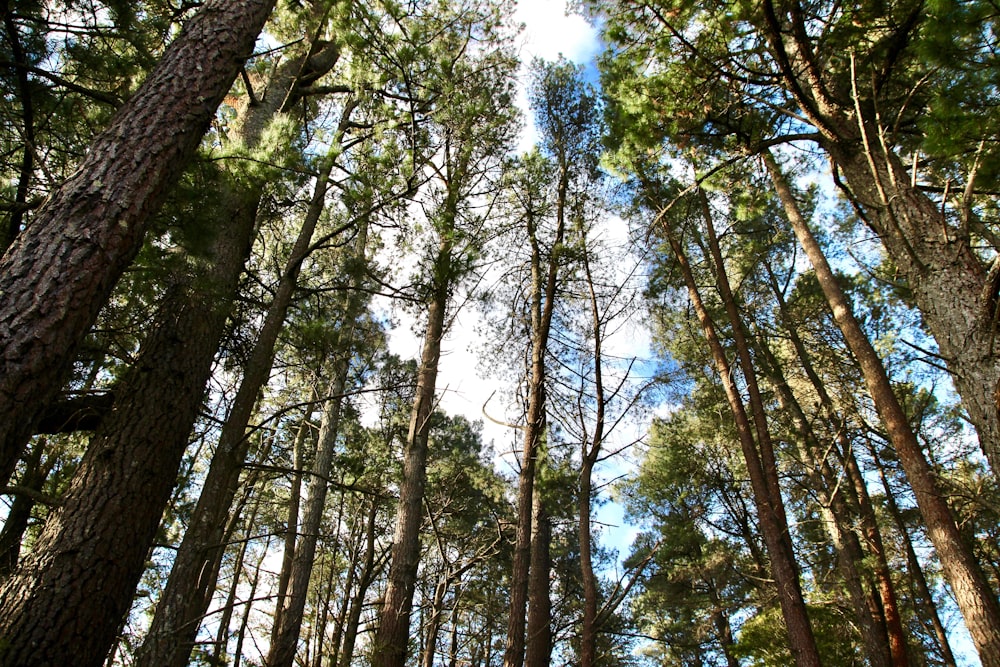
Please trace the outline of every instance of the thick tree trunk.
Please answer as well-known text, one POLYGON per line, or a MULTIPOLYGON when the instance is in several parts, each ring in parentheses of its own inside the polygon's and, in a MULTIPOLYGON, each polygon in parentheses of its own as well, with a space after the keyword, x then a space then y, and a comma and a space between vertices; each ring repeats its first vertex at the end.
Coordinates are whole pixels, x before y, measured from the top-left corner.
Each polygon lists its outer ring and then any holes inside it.
POLYGON ((831 152, 854 196, 867 213, 866 219, 881 239, 889 255, 902 272, 926 324, 938 345, 940 355, 946 363, 971 423, 975 426, 983 450, 995 475, 1000 471, 1000 425, 995 397, 1000 379, 1000 356, 994 343, 995 317, 986 294, 987 285, 985 268, 970 246, 967 238, 946 223, 939 206, 910 184, 908 175, 895 154, 875 156, 877 168, 872 168, 865 155, 831 148, 831 152), (882 186, 888 204, 881 203, 878 185, 882 186))
MULTIPOLYGON (((249 448, 246 431, 260 391, 271 373, 275 346, 295 290, 301 265, 308 254, 315 229, 324 209, 332 160, 326 158, 321 165, 309 207, 262 324, 227 419, 223 425, 212 461, 187 530, 177 552, 170 574, 145 640, 136 655, 136 667, 182 667, 187 664, 201 620, 211 600, 211 593, 225 548, 223 534, 249 448)), ((296 76, 301 68, 301 57, 286 60, 273 77, 271 89, 258 106, 249 108, 238 130, 241 142, 251 147, 258 144, 266 123, 278 113, 296 85, 296 76)), ((259 201, 260 188, 251 188, 242 196, 259 201)))
POLYGON ((732 411, 742 451, 749 475, 760 527, 770 559, 770 568, 777 587, 778 596, 789 637, 789 645, 798 667, 817 667, 821 664, 809 621, 798 577, 798 570, 793 556, 788 549, 787 525, 780 521, 784 514, 783 509, 771 507, 775 494, 768 490, 768 478, 753 436, 754 432, 725 351, 717 335, 714 323, 703 303, 692 271, 684 250, 668 228, 668 239, 682 271, 689 295, 711 350, 716 368, 732 411))
MULTIPOLYGON (((971 247, 967 232, 950 226, 942 208, 920 191, 886 137, 894 132, 882 124, 879 114, 880 100, 867 99, 868 89, 859 86, 851 52, 851 89, 834 98, 808 42, 806 17, 797 4, 765 1, 761 29, 778 62, 785 85, 822 136, 821 143, 836 164, 853 201, 863 210, 865 221, 880 238, 889 256, 901 271, 949 369, 995 475, 1000 468, 1000 417, 995 400, 1000 378, 1000 356, 993 346, 997 303, 988 296, 985 268, 971 247)), ((898 36, 902 48, 909 35, 902 32, 898 36)))
POLYGON ((0 591, 4 613, 0 621, 0 635, 8 639, 2 657, 7 665, 100 665, 107 656, 122 618, 127 612, 171 491, 195 420, 241 272, 250 249, 256 215, 256 207, 234 211, 232 223, 217 231, 211 262, 198 264, 207 268, 207 275, 177 275, 159 307, 155 325, 142 347, 137 361, 124 380, 115 407, 91 442, 60 507, 50 517, 31 555, 0 591))
POLYGON ((785 211, 801 244, 816 272, 817 278, 833 312, 834 318, 861 369, 869 393, 904 469, 945 575, 955 595, 956 602, 985 667, 1000 666, 1000 605, 971 550, 963 539, 943 493, 891 385, 881 360, 855 318, 851 307, 824 255, 800 211, 793 194, 777 163, 768 152, 763 157, 785 211))
MULTIPOLYGON (((420 528, 423 517, 423 507, 431 418, 436 402, 436 385, 446 318, 454 276, 452 264, 453 241, 449 230, 443 233, 434 265, 434 293, 429 304, 419 371, 407 438, 403 454, 403 477, 399 490, 399 498, 387 586, 383 599, 372 662, 374 667, 405 667, 410 633, 410 617, 420 557, 420 528)), ((453 224, 455 219, 454 198, 452 194, 450 210, 446 212, 453 224)))
POLYGON ((0 410, 0 480, 7 480, 36 422, 59 389, 77 349, 121 275, 141 247, 148 223, 195 151, 218 106, 234 80, 274 4, 274 0, 209 0, 188 23, 139 90, 117 113, 107 130, 97 137, 75 174, 53 193, 0 259, 0 410))

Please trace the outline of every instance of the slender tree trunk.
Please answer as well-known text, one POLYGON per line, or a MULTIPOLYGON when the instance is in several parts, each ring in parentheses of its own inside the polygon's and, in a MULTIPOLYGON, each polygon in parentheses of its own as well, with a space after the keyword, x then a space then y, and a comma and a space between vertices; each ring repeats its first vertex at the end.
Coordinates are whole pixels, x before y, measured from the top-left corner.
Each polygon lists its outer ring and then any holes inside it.
POLYGON ((957 603, 984 665, 990 667, 1000 666, 1000 605, 972 551, 963 539, 944 495, 902 408, 894 393, 883 364, 855 318, 850 305, 824 255, 799 210, 793 194, 777 163, 768 152, 763 157, 782 204, 797 236, 816 272, 817 278, 830 305, 835 319, 864 376, 867 388, 905 471, 945 575, 955 595, 957 603))
POLYGON ((51 195, 0 259, 0 380, 0 480, 7 480, 42 411, 57 393, 77 349, 121 275, 141 247, 149 221, 196 150, 203 135, 245 59, 252 53, 254 41, 274 6, 274 0, 209 0, 187 24, 138 91, 116 114, 108 128, 95 139, 75 174, 51 195))
POLYGON ((421 667, 433 667, 437 644, 438 635, 440 631, 444 615, 444 600, 448 589, 449 579, 446 572, 441 574, 435 588, 429 611, 429 618, 426 625, 424 646, 420 662, 421 667))
POLYGON ((529 298, 531 345, 530 365, 528 371, 528 400, 518 485, 517 514, 506 644, 503 661, 503 667, 521 667, 525 660, 525 631, 528 602, 531 560, 534 490, 538 449, 544 436, 546 420, 545 360, 558 286, 559 264, 557 253, 563 242, 565 231, 565 209, 568 186, 568 173, 565 168, 560 171, 556 229, 552 251, 547 260, 543 259, 538 238, 536 212, 528 210, 525 221, 531 256, 530 262, 531 280, 529 298))
MULTIPOLYGON (((550 666, 552 647, 550 583, 551 565, 551 520, 546 508, 545 490, 538 488, 537 481, 533 500, 531 552, 528 599, 528 610, 526 628, 525 667, 546 667, 550 666)), ((544 455, 540 453, 538 471, 542 470, 544 455)))
MULTIPOLYGON (((365 549, 360 573, 358 579, 357 589, 351 597, 351 602, 344 629, 343 647, 340 652, 339 667, 349 667, 353 659, 356 640, 360 626, 360 622, 365 598, 368 590, 375 577, 376 524, 378 512, 378 503, 372 499, 366 521, 365 534, 365 549)), ((351 594, 349 589, 345 591, 345 596, 351 594)))
MULTIPOLYGON (((768 489, 768 478, 753 436, 754 432, 738 389, 725 351, 719 339, 713 322, 701 299, 694 276, 684 251, 671 230, 667 229, 668 239, 683 273, 688 292, 708 342, 734 418, 741 447, 749 475, 760 526, 770 559, 771 571, 778 589, 778 596, 789 637, 790 647, 798 667, 820 667, 820 662, 801 590, 796 563, 788 548, 787 525, 781 521, 784 511, 771 506, 776 495, 768 489)), ((734 330, 741 325, 738 320, 734 325, 734 330)))
POLYGON ((420 528, 423 516, 423 503, 431 419, 436 401, 436 383, 452 283, 454 279, 452 264, 453 241, 451 236, 455 218, 455 194, 450 199, 451 209, 445 212, 450 218, 449 229, 443 233, 434 267, 434 291, 428 310, 421 360, 407 438, 403 455, 403 477, 399 491, 399 499, 387 586, 381 610, 372 663, 374 667, 403 667, 406 661, 410 630, 410 617, 420 556, 420 528))
MULTIPOLYGON (((246 432, 257 398, 271 371, 275 345, 293 295, 302 263, 309 253, 313 233, 324 209, 332 160, 328 158, 321 163, 310 205, 269 307, 227 419, 223 425, 212 461, 190 523, 176 555, 172 569, 146 638, 136 655, 136 667, 182 667, 187 664, 199 623, 207 608, 225 547, 222 537, 249 448, 246 432)), ((271 91, 258 106, 249 108, 238 130, 241 140, 248 146, 258 145, 264 126, 281 110, 295 88, 302 55, 286 60, 273 77, 271 91)), ((262 190, 253 188, 244 196, 259 200, 262 190)), ((323 60, 336 59, 333 54, 323 60)))
MULTIPOLYGON (((757 441, 756 455, 753 465, 758 466, 763 476, 762 490, 767 494, 763 509, 771 514, 766 518, 766 524, 777 532, 771 539, 777 538, 781 543, 768 546, 789 637, 791 652, 799 665, 820 665, 820 660, 803 599, 777 471, 777 465, 764 407, 748 343, 744 334, 744 324, 731 288, 716 234, 707 196, 699 187, 697 193, 705 222, 710 253, 716 276, 716 281, 732 330, 738 358, 749 397, 757 441), (776 554, 771 550, 780 547, 781 558, 776 561, 776 554)), ((765 519, 760 516, 761 526, 765 525, 765 519)))
MULTIPOLYGON (((580 641, 580 657, 581 667, 593 667, 597 659, 596 649, 599 626, 598 609, 598 582, 592 562, 593 547, 591 518, 593 489, 592 484, 593 472, 603 446, 606 400, 603 381, 603 360, 602 347, 604 330, 590 263, 590 252, 584 231, 582 260, 588 291, 590 314, 590 334, 593 346, 594 388, 593 400, 596 407, 593 430, 588 441, 585 437, 581 446, 581 470, 579 478, 578 519, 578 534, 580 545, 581 573, 583 592, 583 614, 580 641)), ((581 424, 583 434, 587 432, 586 425, 581 424)))
POLYGON ((17 566, 24 534, 27 529, 36 500, 31 493, 40 493, 56 459, 50 455, 42 464, 42 456, 48 444, 48 439, 41 437, 36 440, 26 461, 26 469, 18 484, 19 490, 15 494, 7 514, 0 537, 0 580, 4 579, 12 573, 17 566))
POLYGON ((325 404, 315 459, 310 471, 306 503, 300 533, 293 558, 287 597, 279 601, 280 611, 276 614, 281 623, 274 626, 266 666, 271 667, 290 667, 295 659, 306 603, 325 506, 332 461, 340 424, 340 416, 349 368, 350 344, 334 365, 333 377, 328 390, 328 398, 325 404))
MULTIPOLYGON (((239 584, 246 556, 250 543, 250 539, 243 539, 237 552, 233 566, 233 575, 226 601, 222 609, 218 622, 215 644, 212 652, 215 659, 215 664, 223 664, 228 658, 228 644, 230 633, 230 626, 238 595, 239 584)), ((249 520, 244 523, 247 528, 254 526, 259 505, 255 503, 249 520)))
POLYGON ((909 651, 898 602, 878 524, 865 481, 854 454, 854 447, 846 432, 844 421, 838 414, 835 404, 819 375, 814 368, 811 357, 795 326, 773 273, 768 269, 769 280, 779 308, 779 312, 800 364, 816 393, 831 425, 836 428, 836 439, 840 449, 839 457, 854 489, 853 506, 857 507, 860 523, 860 529, 871 558, 871 570, 876 582, 877 590, 881 604, 881 610, 888 636, 890 652, 894 665, 909 664, 909 651))
POLYGON ((281 627, 281 614, 286 598, 294 559, 295 547, 299 530, 299 521, 303 465, 303 450, 309 427, 308 420, 304 418, 300 424, 293 446, 293 468, 282 555, 282 562, 277 589, 274 627, 281 627))
POLYGON ((827 461, 811 424, 789 386, 777 361, 764 341, 760 341, 757 347, 766 364, 767 373, 778 395, 779 405, 791 415, 798 436, 796 444, 812 489, 816 494, 824 527, 836 555, 837 563, 850 596, 870 667, 905 667, 909 664, 904 651, 901 662, 893 662, 887 628, 880 600, 876 596, 875 587, 865 588, 863 575, 865 555, 858 537, 850 526, 858 521, 858 513, 847 500, 838 476, 827 461))

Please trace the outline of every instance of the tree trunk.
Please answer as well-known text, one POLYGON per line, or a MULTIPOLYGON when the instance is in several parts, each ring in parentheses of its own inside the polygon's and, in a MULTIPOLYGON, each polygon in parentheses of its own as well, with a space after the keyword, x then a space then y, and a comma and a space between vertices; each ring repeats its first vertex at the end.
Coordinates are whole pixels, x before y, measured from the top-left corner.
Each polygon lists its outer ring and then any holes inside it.
POLYGON ((909 651, 898 602, 881 534, 865 481, 854 454, 854 447, 846 432, 844 421, 838 414, 833 400, 815 369, 805 345, 798 333, 773 273, 768 268, 769 280, 778 305, 779 313, 802 368, 819 398, 830 424, 835 427, 837 442, 840 448, 838 455, 854 489, 852 506, 857 508, 860 521, 860 530, 870 555, 871 569, 881 604, 881 613, 888 637, 890 653, 894 665, 909 665, 909 651))
POLYGON ((420 556, 420 528, 423 516, 423 507, 431 418, 436 401, 436 385, 447 312, 453 279, 452 258, 456 195, 452 192, 449 199, 450 209, 445 214, 450 220, 447 230, 443 232, 433 270, 434 289, 428 312, 416 389, 403 456, 403 477, 399 490, 399 501, 387 585, 381 610, 372 661, 373 667, 405 667, 410 631, 410 617, 420 556))
POLYGON ((900 535, 911 581, 916 591, 913 597, 917 606, 921 602, 934 631, 934 635, 946 667, 956 667, 955 659, 943 624, 938 613, 937 606, 926 579, 923 568, 917 555, 901 512, 895 500, 894 492, 885 473, 884 466, 880 460, 876 450, 869 440, 869 449, 885 493, 886 506, 900 535))
POLYGON ((286 598, 294 560, 295 548, 299 531, 299 522, 302 480, 304 446, 309 426, 307 418, 303 418, 293 445, 293 468, 282 553, 282 562, 276 595, 274 627, 281 627, 281 612, 286 598))
MULTIPOLYGON (((820 665, 820 660, 803 598, 778 476, 777 465, 765 411, 738 305, 732 292, 716 234, 707 196, 700 187, 697 193, 703 213, 716 281, 730 324, 739 362, 750 401, 753 418, 753 427, 757 437, 754 460, 747 462, 748 467, 752 467, 762 475, 761 489, 754 488, 755 497, 759 490, 766 493, 765 502, 759 509, 769 513, 768 517, 759 517, 766 541, 769 530, 774 532, 769 538, 780 543, 768 543, 768 548, 783 614, 787 627, 791 651, 798 665, 820 665)), ((742 397, 734 396, 742 407, 742 397)))
MULTIPOLYGON (((222 537, 249 448, 246 432, 257 398, 271 371, 275 346, 293 296, 302 262, 308 255, 314 231, 324 209, 332 159, 322 161, 310 204, 297 238, 285 266, 250 356, 227 419, 223 425, 212 461, 187 530, 176 555, 170 574, 145 640, 136 655, 136 667, 183 667, 187 663, 200 622, 207 608, 225 547, 222 537)), ((286 59, 272 79, 271 91, 258 106, 249 108, 238 131, 244 144, 254 146, 258 144, 265 125, 281 108, 296 85, 296 78, 301 66, 301 57, 286 59)), ((262 190, 251 187, 243 196, 259 200, 262 190)))
POLYGON ((55 456, 49 456, 42 464, 42 456, 48 444, 47 439, 43 437, 37 439, 26 461, 26 469, 18 484, 19 490, 15 495, 8 511, 0 537, 0 580, 4 579, 14 571, 17 565, 24 535, 29 523, 36 501, 30 492, 40 492, 56 460, 55 456))
POLYGON ((142 346, 136 365, 127 374, 114 407, 93 439, 60 506, 49 518, 32 554, 0 591, 4 614, 0 622, 0 635, 10 638, 2 657, 11 665, 56 664, 99 665, 105 660, 121 619, 127 613, 165 507, 169 500, 199 407, 243 266, 251 248, 257 205, 233 212, 232 223, 216 231, 211 262, 198 264, 208 275, 178 271, 159 308, 154 327, 142 346))
MULTIPOLYGON (((768 490, 768 480, 753 435, 753 430, 730 366, 726 352, 719 339, 713 322, 701 299, 694 276, 682 247, 668 227, 668 239, 682 271, 689 295, 713 355, 716 368, 732 411, 742 451, 749 475, 760 526, 770 559, 771 571, 777 587, 778 597, 788 632, 790 648, 798 667, 820 667, 820 662, 801 590, 796 563, 788 548, 787 525, 780 522, 784 514, 782 509, 771 507, 775 494, 768 490)), ((734 325, 734 329, 740 326, 738 320, 734 325)))
POLYGON ((1000 375, 1000 357, 993 348, 996 308, 987 295, 986 270, 970 245, 967 232, 950 227, 941 207, 920 191, 885 138, 890 131, 880 123, 878 100, 862 99, 858 88, 852 51, 852 89, 834 101, 817 74, 818 65, 809 51, 800 47, 798 35, 807 35, 806 18, 796 5, 784 3, 780 14, 773 0, 766 1, 764 35, 779 61, 786 64, 781 70, 787 86, 822 136, 821 143, 838 167, 851 197, 864 213, 864 219, 881 240, 889 256, 901 271, 948 367, 994 474, 1000 469, 1000 417, 995 401, 1000 375), (787 44, 783 23, 796 33, 795 44, 787 44))
MULTIPOLYGON (((375 556, 376 524, 378 512, 378 503, 372 499, 366 523, 365 538, 365 549, 361 573, 358 577, 357 589, 351 599, 351 603, 345 626, 343 644, 340 654, 339 667, 350 667, 353 658, 356 639, 360 626, 360 621, 366 594, 375 577, 375 556)), ((350 590, 345 590, 345 596, 350 594, 350 590)))
MULTIPOLYGON (((552 644, 550 584, 551 562, 550 550, 551 540, 551 520, 546 508, 545 493, 537 484, 533 498, 531 552, 528 599, 528 610, 526 628, 525 667, 549 667, 551 660, 552 644)), ((540 453, 538 472, 542 471, 544 455, 540 453)))
POLYGON ((862 371, 867 388, 906 474, 928 531, 928 535, 937 552, 945 576, 953 590, 958 606, 985 667, 1000 667, 1000 606, 973 553, 963 539, 944 495, 888 379, 884 366, 853 314, 852 309, 822 251, 799 210, 793 194, 777 163, 769 152, 762 155, 783 206, 797 236, 816 272, 817 278, 833 312, 834 318, 862 371))
POLYGON ((795 442, 812 490, 816 495, 824 528, 836 555, 837 564, 849 593, 868 662, 873 667, 907 667, 909 663, 904 652, 901 661, 893 661, 885 618, 874 587, 864 587, 865 556, 859 537, 850 527, 858 522, 858 513, 847 499, 839 476, 828 463, 810 422, 788 384, 780 367, 765 341, 759 341, 757 348, 763 358, 771 384, 776 389, 780 407, 791 415, 798 437, 795 442))
POLYGON ((529 297, 531 350, 527 392, 528 400, 524 429, 523 448, 518 484, 517 514, 506 644, 503 661, 503 667, 521 667, 525 659, 525 631, 528 602, 531 560, 534 490, 538 449, 544 436, 546 420, 545 358, 558 288, 559 263, 557 253, 563 242, 565 231, 565 210, 568 187, 568 174, 565 168, 560 172, 556 230, 551 254, 547 259, 543 258, 538 238, 536 212, 528 210, 525 221, 531 256, 530 262, 531 280, 529 297))
POLYGON ((118 280, 141 247, 148 224, 169 190, 193 155, 218 106, 234 80, 274 4, 274 0, 209 0, 190 20, 135 95, 117 113, 106 130, 96 138, 76 172, 37 211, 30 226, 21 232, 0 260, 0 358, 0 480, 8 479, 33 427, 58 390, 79 346, 118 280))

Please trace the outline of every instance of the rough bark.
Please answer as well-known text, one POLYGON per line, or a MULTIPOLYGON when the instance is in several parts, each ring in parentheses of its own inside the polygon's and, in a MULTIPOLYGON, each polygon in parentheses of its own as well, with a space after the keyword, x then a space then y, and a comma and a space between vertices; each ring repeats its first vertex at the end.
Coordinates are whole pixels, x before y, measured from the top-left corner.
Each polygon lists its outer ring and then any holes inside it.
POLYGON ((165 507, 169 499, 198 409, 253 235, 256 209, 234 211, 232 223, 217 231, 211 261, 176 274, 135 364, 123 381, 119 399, 90 444, 61 505, 48 519, 32 554, 0 590, 4 614, 0 622, 0 634, 6 645, 1 660, 16 665, 101 665, 111 647, 120 622, 128 610, 165 507))
MULTIPOLYGON (((869 90, 857 81, 869 74, 855 71, 854 54, 850 54, 852 80, 835 96, 809 39, 806 18, 798 4, 763 2, 763 33, 779 65, 781 77, 807 117, 821 133, 820 143, 832 158, 853 201, 861 208, 865 221, 880 238, 886 250, 903 275, 947 365, 993 471, 1000 470, 1000 416, 994 400, 1000 378, 1000 357, 993 346, 995 314, 984 297, 986 270, 972 248, 967 234, 949 224, 942 207, 920 191, 892 146, 892 129, 881 123, 896 111, 880 108, 881 100, 868 98, 869 90)), ((893 36, 903 49, 922 18, 916 13, 894 27, 899 33, 893 36)))
POLYGON ((777 163, 768 152, 763 157, 785 211, 801 244, 816 272, 817 278, 831 308, 834 318, 861 370, 868 390, 906 474, 946 578, 955 595, 956 601, 983 664, 988 667, 1000 666, 1000 605, 972 551, 963 539, 951 510, 893 389, 881 360, 854 316, 852 308, 801 212, 792 192, 777 163))
POLYGON ((229 89, 272 8, 275 0, 209 0, 188 23, 139 90, 116 114, 108 128, 96 138, 75 174, 53 193, 0 259, 0 410, 0 480, 7 480, 40 414, 59 389, 77 349, 120 276, 141 247, 149 221, 195 151, 217 107, 229 89))

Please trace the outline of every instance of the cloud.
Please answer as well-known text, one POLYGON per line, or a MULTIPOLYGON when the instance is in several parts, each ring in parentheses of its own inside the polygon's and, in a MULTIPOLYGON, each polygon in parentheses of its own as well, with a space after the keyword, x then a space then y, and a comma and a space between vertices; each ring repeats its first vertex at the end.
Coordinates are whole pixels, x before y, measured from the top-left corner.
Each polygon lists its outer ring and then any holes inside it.
POLYGON ((581 16, 574 14, 567 15, 567 4, 565 0, 522 0, 518 5, 514 15, 515 20, 525 24, 524 41, 522 53, 524 61, 529 62, 534 57, 539 57, 549 60, 555 60, 560 54, 568 59, 581 64, 591 61, 599 50, 599 41, 595 29, 581 16))

